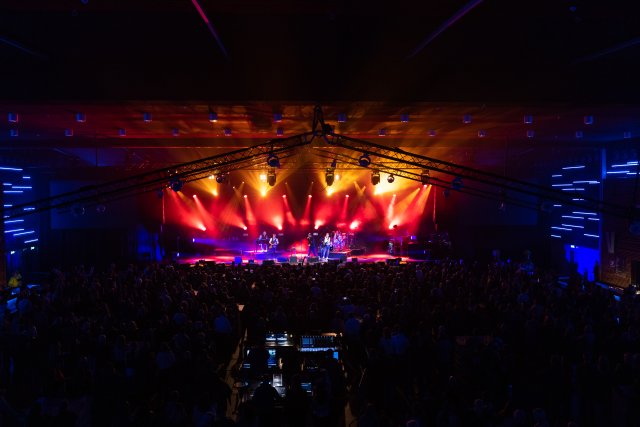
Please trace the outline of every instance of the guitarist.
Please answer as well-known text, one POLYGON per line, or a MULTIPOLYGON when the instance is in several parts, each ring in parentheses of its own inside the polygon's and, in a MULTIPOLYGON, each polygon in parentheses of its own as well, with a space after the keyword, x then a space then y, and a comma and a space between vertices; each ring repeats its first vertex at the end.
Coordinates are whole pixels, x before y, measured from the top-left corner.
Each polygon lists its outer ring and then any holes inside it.
POLYGON ((277 234, 273 234, 271 238, 269 240, 269 249, 271 249, 274 254, 277 250, 277 247, 279 243, 279 241, 276 235, 277 234))

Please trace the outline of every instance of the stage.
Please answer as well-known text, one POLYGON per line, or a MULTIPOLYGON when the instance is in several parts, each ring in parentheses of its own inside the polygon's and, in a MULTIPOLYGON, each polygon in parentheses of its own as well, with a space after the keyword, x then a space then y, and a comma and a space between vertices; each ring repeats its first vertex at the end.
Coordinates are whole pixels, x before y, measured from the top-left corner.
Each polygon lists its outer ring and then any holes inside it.
POLYGON ((410 258, 405 256, 395 255, 391 255, 387 253, 375 253, 359 254, 355 255, 350 251, 330 253, 327 261, 322 260, 318 257, 309 257, 305 254, 297 254, 281 251, 274 253, 253 253, 253 251, 247 251, 240 255, 236 255, 228 253, 220 253, 224 251, 218 251, 214 254, 206 255, 187 255, 174 259, 181 264, 194 264, 201 261, 222 264, 242 263, 275 265, 273 264, 298 264, 305 265, 319 263, 330 263, 353 262, 366 263, 387 262, 391 263, 408 262, 424 262, 424 259, 410 258))

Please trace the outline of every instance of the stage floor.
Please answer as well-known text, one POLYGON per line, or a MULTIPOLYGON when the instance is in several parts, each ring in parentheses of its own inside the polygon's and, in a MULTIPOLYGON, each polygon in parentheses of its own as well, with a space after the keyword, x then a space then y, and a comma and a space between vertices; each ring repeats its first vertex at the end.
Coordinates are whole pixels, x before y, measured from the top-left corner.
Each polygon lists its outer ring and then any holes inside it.
MULTIPOLYGON (((295 255, 284 252, 283 253, 271 254, 260 253, 254 254, 245 252, 242 256, 226 255, 210 255, 188 256, 180 257, 176 261, 182 264, 194 264, 199 261, 205 261, 228 264, 241 262, 244 263, 252 262, 255 264, 261 264, 265 261, 278 264, 301 263, 307 264, 308 260, 308 256, 299 254, 295 255)), ((346 253, 338 253, 339 255, 332 253, 329 257, 329 261, 321 261, 318 257, 316 262, 320 263, 334 261, 351 261, 355 258, 360 263, 366 263, 385 262, 388 260, 400 258, 400 262, 424 262, 424 259, 418 259, 397 255, 391 255, 387 253, 370 253, 362 255, 353 255, 346 253)))

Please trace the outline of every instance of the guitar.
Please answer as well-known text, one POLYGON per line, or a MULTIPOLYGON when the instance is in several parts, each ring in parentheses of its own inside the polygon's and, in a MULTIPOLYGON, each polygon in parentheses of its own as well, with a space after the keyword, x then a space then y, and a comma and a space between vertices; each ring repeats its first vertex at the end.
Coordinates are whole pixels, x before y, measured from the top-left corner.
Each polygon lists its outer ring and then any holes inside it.
POLYGON ((269 249, 271 249, 279 244, 279 242, 277 238, 272 238, 270 239, 269 240, 269 249))

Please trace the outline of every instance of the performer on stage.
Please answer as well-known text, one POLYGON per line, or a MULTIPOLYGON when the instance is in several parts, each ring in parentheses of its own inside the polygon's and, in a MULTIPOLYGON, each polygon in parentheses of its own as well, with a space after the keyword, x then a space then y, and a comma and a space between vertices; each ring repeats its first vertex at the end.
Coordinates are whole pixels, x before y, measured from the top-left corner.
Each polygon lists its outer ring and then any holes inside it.
POLYGON ((308 247, 308 255, 306 256, 310 256, 313 254, 314 257, 317 257, 317 253, 316 242, 314 237, 312 233, 308 233, 307 239, 308 247))
POLYGON ((256 242, 260 250, 260 252, 266 252, 269 242, 269 238, 266 231, 264 231, 260 234, 256 240, 256 242))
POLYGON ((269 247, 274 254, 276 253, 278 244, 279 244, 279 241, 276 235, 277 234, 273 234, 271 238, 269 240, 269 247))
POLYGON ((342 233, 338 231, 335 231, 333 237, 333 251, 342 251, 343 249, 343 242, 342 233))
POLYGON ((321 258, 326 261, 328 260, 329 251, 330 251, 331 242, 331 238, 329 233, 327 232, 323 240, 321 250, 321 258))

